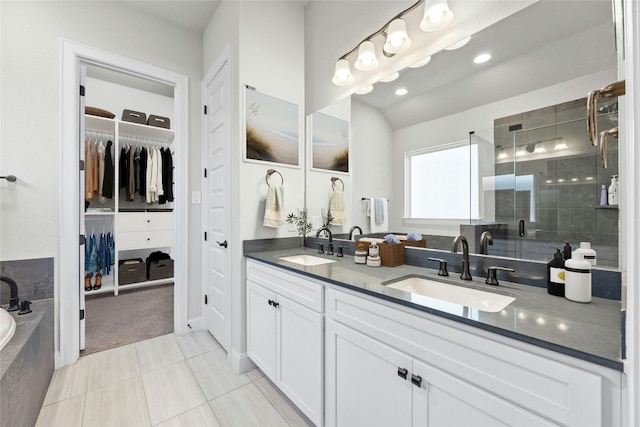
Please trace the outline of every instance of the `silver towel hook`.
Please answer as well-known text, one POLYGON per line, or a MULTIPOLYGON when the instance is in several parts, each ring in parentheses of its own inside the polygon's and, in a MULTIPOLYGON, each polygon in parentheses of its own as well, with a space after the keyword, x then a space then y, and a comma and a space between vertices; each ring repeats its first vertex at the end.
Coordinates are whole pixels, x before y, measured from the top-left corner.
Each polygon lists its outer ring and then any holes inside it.
POLYGON ((335 189, 335 185, 336 181, 340 181, 341 184, 342 182, 342 191, 346 190, 345 189, 345 187, 344 183, 340 178, 336 177, 331 177, 332 187, 334 189, 335 189))
POLYGON ((5 179, 9 182, 15 182, 17 181, 17 177, 14 175, 8 175, 6 176, 0 176, 0 179, 5 179))

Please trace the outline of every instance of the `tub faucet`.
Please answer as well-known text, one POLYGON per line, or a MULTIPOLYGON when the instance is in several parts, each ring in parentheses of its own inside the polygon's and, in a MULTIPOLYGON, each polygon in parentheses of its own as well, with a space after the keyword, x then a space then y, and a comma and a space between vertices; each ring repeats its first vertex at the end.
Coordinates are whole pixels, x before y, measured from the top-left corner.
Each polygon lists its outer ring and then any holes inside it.
POLYGON ((10 301, 9 308, 7 308, 7 311, 15 311, 19 310, 19 305, 18 290, 16 282, 12 279, 8 277, 4 276, 0 276, 0 281, 8 284, 10 288, 10 301))
POLYGON ((463 257, 462 265, 462 269, 460 277, 462 280, 466 280, 470 281, 472 278, 469 269, 469 252, 467 239, 463 236, 459 235, 454 239, 453 243, 452 252, 457 253, 458 249, 459 243, 462 242, 463 257))
POLYGON ((328 246, 327 255, 332 255, 334 254, 333 249, 333 244, 332 233, 328 227, 322 227, 318 229, 315 237, 317 238, 319 237, 321 232, 325 231, 328 235, 328 246))
POLYGON ((359 230, 360 235, 363 233, 361 227, 356 225, 351 228, 349 234, 349 240, 353 240, 353 236, 354 232, 356 229, 359 230))
POLYGON ((493 239, 492 235, 489 231, 485 231, 481 234, 479 243, 480 245, 480 254, 488 254, 488 245, 493 245, 493 239))

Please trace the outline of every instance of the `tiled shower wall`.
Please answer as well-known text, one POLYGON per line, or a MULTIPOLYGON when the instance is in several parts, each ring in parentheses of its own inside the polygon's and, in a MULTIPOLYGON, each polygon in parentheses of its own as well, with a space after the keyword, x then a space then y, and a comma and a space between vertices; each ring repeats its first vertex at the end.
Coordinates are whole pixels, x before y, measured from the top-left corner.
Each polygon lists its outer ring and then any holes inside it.
MULTIPOLYGON (((0 275, 8 277, 12 279, 17 283, 20 300, 29 300, 29 301, 54 298, 54 265, 53 258, 40 258, 34 259, 7 261, 0 262, 0 275)), ((4 284, 0 284, 0 304, 7 304, 9 301, 10 291, 9 287, 4 284)))
MULTIPOLYGON (((608 169, 603 168, 600 157, 600 147, 592 147, 588 139, 586 113, 586 98, 499 119, 494 122, 494 139, 497 157, 500 148, 509 149, 537 142, 546 146, 547 154, 528 153, 514 159, 513 154, 505 161, 496 161, 495 176, 514 174, 518 176, 531 175, 535 184, 532 198, 529 191, 497 190, 495 196, 496 224, 507 224, 506 229, 496 230, 494 244, 489 250, 490 254, 530 259, 551 259, 555 248, 560 248, 568 241, 575 250, 581 241, 589 242, 598 254, 598 264, 618 267, 618 222, 619 214, 617 206, 599 207, 601 185, 610 185, 611 175, 618 174, 618 139, 609 139, 608 150, 608 169), (569 145, 569 150, 553 151, 558 137, 569 145), (527 232, 524 238, 519 237, 517 223, 524 218, 527 232), (519 124, 522 129, 514 130, 519 124)), ((617 124, 617 114, 601 114, 598 119, 598 131, 609 129, 617 124)))

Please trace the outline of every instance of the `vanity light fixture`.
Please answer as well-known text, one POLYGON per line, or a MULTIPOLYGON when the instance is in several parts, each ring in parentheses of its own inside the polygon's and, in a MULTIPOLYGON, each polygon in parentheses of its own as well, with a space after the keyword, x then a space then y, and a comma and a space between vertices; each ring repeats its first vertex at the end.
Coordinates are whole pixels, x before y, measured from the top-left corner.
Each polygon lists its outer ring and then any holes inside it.
POLYGON ((352 83, 354 78, 351 72, 349 62, 345 59, 341 59, 336 62, 335 68, 335 73, 332 81, 335 85, 340 86, 344 86, 348 85, 352 83))
POLYGON ((543 142, 540 142, 535 144, 535 148, 534 153, 539 154, 547 153, 546 152, 547 150, 546 149, 543 142))
POLYGON ((359 95, 364 95, 369 93, 372 92, 373 88, 373 85, 368 85, 356 91, 355 93, 359 95))
POLYGON ((399 72, 396 72, 384 78, 380 79, 380 82, 390 82, 396 80, 399 76, 399 72))
POLYGON ((424 58, 410 65, 409 64, 409 68, 418 68, 423 66, 427 64, 431 61, 431 56, 428 56, 424 58))
MULTIPOLYGON (((418 0, 412 5, 394 16, 379 29, 365 38, 354 48, 340 57, 336 62, 334 75, 332 79, 333 83, 339 86, 346 86, 352 83, 354 79, 350 67, 348 57, 358 51, 354 66, 358 71, 369 71, 374 69, 380 64, 376 54, 376 47, 373 39, 381 35, 385 39, 382 49, 384 55, 390 58, 397 54, 406 50, 411 46, 411 40, 407 31, 407 24, 403 18, 423 3, 425 7, 420 27, 424 31, 435 31, 443 28, 450 23, 453 18, 453 12, 449 9, 447 0, 418 0)), ((412 67, 422 66, 429 62, 429 58, 425 58, 413 64, 412 67)))
POLYGON ((558 138, 556 142, 554 147, 554 151, 568 149, 568 147, 566 143, 562 138, 558 138))
POLYGON ((594 180, 594 177, 592 176, 588 176, 584 179, 587 181, 591 181, 594 180))
POLYGON ((497 158, 499 160, 503 160, 508 158, 508 156, 504 148, 500 148, 499 151, 497 158))
POLYGON ((553 180, 551 179, 547 179, 545 182, 545 183, 550 184, 554 183, 553 182, 553 180))
POLYGON ((458 49, 464 46, 470 41, 471 37, 472 36, 469 36, 463 39, 444 48, 445 50, 449 50, 449 51, 458 49))
POLYGON ((473 62, 476 64, 481 64, 486 62, 490 60, 491 59, 491 55, 488 53, 482 53, 484 54, 480 54, 474 58, 473 62))
POLYGON ((522 157, 528 154, 527 153, 525 146, 519 146, 521 147, 517 147, 516 152, 517 153, 515 153, 517 157, 522 157))
POLYGON ((387 32, 386 41, 383 47, 384 51, 391 54, 396 54, 404 51, 411 46, 411 40, 408 35, 405 21, 401 18, 397 18, 390 23, 387 32))
POLYGON ((356 61, 354 65, 356 69, 363 71, 367 71, 375 69, 379 63, 375 53, 375 45, 369 40, 364 40, 360 45, 358 51, 358 56, 356 61))
POLYGON ((409 91, 405 88, 400 88, 395 91, 395 95, 399 96, 403 96, 407 94, 408 92, 409 91))
POLYGON ((451 22, 453 18, 453 13, 448 6, 447 0, 426 0, 425 5, 423 18, 420 24, 421 29, 426 32, 432 32, 443 28, 451 22))

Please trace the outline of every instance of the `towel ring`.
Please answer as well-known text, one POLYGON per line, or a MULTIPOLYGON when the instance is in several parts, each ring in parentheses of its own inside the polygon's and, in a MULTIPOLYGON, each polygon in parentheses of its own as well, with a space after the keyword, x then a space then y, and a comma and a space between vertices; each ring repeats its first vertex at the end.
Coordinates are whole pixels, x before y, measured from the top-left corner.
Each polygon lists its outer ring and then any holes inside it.
POLYGON ((344 191, 345 190, 345 186, 343 181, 340 178, 336 177, 331 177, 332 187, 332 189, 335 189, 335 185, 336 181, 340 181, 341 184, 342 182, 342 190, 340 191, 344 191))
POLYGON ((284 184, 284 180, 282 175, 281 174, 281 173, 274 169, 268 169, 266 175, 265 180, 268 186, 270 187, 272 185, 270 185, 268 180, 271 175, 275 173, 277 173, 281 178, 281 184, 282 186, 284 184))

